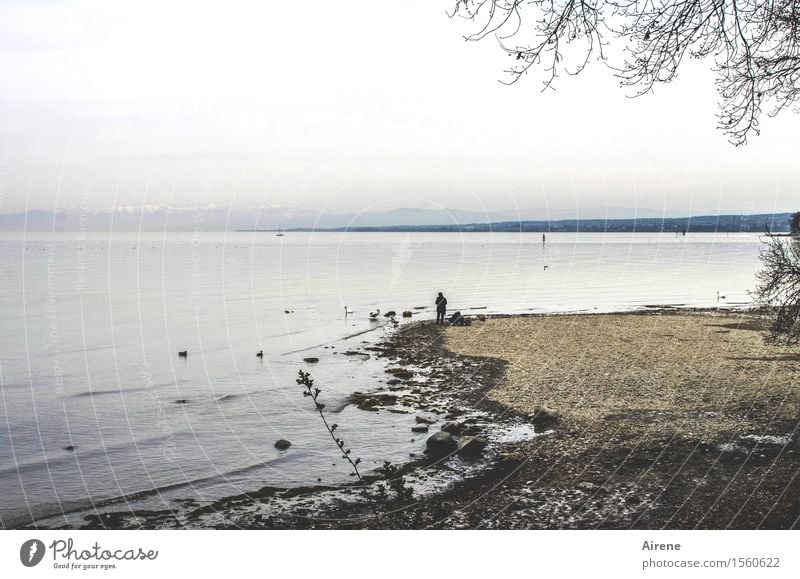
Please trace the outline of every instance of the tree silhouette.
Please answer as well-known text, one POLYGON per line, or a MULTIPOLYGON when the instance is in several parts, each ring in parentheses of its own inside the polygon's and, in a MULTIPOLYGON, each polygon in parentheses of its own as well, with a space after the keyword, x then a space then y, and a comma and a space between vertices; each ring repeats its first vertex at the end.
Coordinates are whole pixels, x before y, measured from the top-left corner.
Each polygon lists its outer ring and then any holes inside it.
POLYGON ((477 41, 493 35, 513 60, 508 70, 508 83, 514 83, 531 70, 543 73, 544 89, 551 88, 559 74, 577 75, 594 59, 604 62, 618 75, 623 86, 631 87, 637 96, 651 91, 656 84, 672 81, 685 58, 713 59, 719 98, 718 125, 735 145, 747 143, 748 135, 759 133, 759 118, 764 108, 771 117, 795 103, 800 95, 800 2, 788 0, 763 1, 745 0, 457 0, 452 16, 461 16, 474 21, 476 29, 467 39, 477 41))

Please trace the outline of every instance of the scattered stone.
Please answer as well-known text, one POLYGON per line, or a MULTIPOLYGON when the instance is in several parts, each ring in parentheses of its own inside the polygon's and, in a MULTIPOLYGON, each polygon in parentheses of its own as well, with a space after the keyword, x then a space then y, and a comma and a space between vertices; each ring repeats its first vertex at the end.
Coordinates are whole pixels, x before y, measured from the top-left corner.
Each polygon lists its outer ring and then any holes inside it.
POLYGON ((429 425, 434 423, 435 421, 431 419, 424 417, 420 416, 416 416, 415 419, 417 423, 421 424, 425 424, 429 425))
POLYGON ((463 415, 465 411, 459 410, 451 410, 446 417, 446 420, 454 420, 458 417, 463 415))
POLYGON ((475 436, 463 436, 459 441, 457 451, 460 454, 467 456, 476 456, 480 455, 488 444, 485 439, 475 436))
POLYGON ((391 317, 396 316, 396 312, 393 310, 387 311, 389 312, 384 313, 384 317, 388 318, 391 317))
POLYGON ((429 437, 426 442, 426 451, 432 454, 445 454, 452 451, 456 448, 456 440, 449 432, 440 431, 429 437))
POLYGON ((284 450, 288 449, 291 445, 290 441, 284 439, 280 439, 274 443, 274 447, 279 450, 284 450))
POLYGON ((412 432, 417 433, 423 433, 428 432, 429 428, 427 424, 422 424, 420 425, 416 425, 411 428, 412 432))
POLYGON ((448 421, 441 426, 441 430, 448 433, 452 435, 457 435, 461 433, 463 429, 463 425, 459 422, 453 421, 448 421))
POLYGON ((64 447, 64 450, 69 451, 71 452, 76 450, 77 448, 77 446, 69 445, 64 447))
POLYGON ((396 404, 398 399, 397 395, 385 393, 373 393, 353 392, 349 398, 351 403, 356 404, 359 409, 366 410, 377 411, 377 406, 388 406, 396 404))
POLYGON ((403 311, 402 316, 402 317, 407 318, 413 317, 412 316, 413 314, 414 313, 409 310, 403 311))
POLYGON ((533 413, 529 414, 528 418, 532 421, 534 425, 547 426, 555 425, 560 419, 559 413, 554 409, 544 406, 536 406, 533 413))
POLYGON ((586 481, 579 483, 576 486, 581 489, 589 491, 593 491, 598 489, 599 488, 596 484, 586 481))
POLYGON ((319 362, 319 358, 315 357, 305 357, 307 358, 303 358, 303 361, 307 363, 315 363, 319 362))
POLYGON ((174 403, 179 404, 184 404, 188 403, 188 400, 184 399, 179 399, 174 401, 176 402, 174 403))
POLYGON ((403 368, 388 368, 386 372, 394 375, 396 379, 406 380, 411 379, 414 375, 413 371, 408 370, 403 368))
POLYGON ((387 381, 387 384, 391 386, 396 385, 401 383, 401 380, 399 379, 391 379, 387 381))

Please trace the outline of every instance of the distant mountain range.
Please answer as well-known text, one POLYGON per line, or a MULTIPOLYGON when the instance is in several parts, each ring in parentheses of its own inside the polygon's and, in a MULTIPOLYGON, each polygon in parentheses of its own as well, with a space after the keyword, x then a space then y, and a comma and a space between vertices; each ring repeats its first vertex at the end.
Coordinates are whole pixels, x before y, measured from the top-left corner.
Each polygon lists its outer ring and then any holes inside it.
POLYGON ((788 230, 789 213, 746 215, 724 215, 685 217, 670 215, 651 209, 616 207, 600 207, 572 210, 529 209, 516 211, 482 212, 405 208, 382 212, 344 213, 325 213, 315 210, 272 206, 253 208, 225 208, 213 206, 179 207, 149 205, 119 207, 87 211, 75 208, 0 214, 0 231, 183 231, 284 230, 309 231, 608 231, 763 231, 766 226, 775 232, 788 230))

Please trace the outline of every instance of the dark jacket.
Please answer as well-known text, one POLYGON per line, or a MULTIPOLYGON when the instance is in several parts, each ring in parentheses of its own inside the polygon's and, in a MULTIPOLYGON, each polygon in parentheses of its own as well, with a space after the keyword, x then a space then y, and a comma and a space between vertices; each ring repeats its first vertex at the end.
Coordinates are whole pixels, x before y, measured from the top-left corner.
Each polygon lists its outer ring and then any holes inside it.
POLYGON ((446 298, 437 296, 437 297, 435 302, 437 307, 437 311, 445 311, 446 309, 447 302, 446 298))

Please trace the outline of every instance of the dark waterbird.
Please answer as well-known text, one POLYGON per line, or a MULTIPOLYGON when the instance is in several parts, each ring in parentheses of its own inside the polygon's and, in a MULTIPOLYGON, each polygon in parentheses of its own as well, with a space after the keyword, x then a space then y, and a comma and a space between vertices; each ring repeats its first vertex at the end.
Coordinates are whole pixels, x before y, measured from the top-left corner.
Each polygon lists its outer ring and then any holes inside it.
POLYGON ((187 358, 188 352, 186 351, 179 351, 178 353, 179 357, 183 358, 187 358))
POLYGON ((259 358, 263 358, 263 350, 261 350, 255 355, 259 358))

